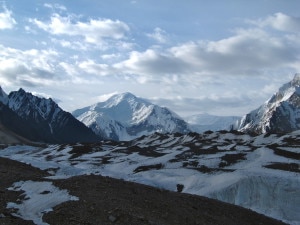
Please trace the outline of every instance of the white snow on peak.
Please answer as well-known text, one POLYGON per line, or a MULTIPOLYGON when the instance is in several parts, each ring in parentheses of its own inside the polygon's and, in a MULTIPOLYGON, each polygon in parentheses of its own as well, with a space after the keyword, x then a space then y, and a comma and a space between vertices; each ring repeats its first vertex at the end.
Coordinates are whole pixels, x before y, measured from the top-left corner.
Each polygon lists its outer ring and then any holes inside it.
POLYGON ((88 107, 74 111, 73 114, 76 118, 85 113, 89 111, 92 111, 100 113, 101 111, 101 115, 106 115, 113 119, 121 122, 128 125, 137 123, 139 121, 143 118, 145 114, 149 114, 152 109, 152 104, 143 99, 139 98, 128 92, 121 94, 117 94, 113 96, 104 102, 100 102, 88 107))
POLYGON ((126 93, 118 94, 114 95, 105 102, 105 107, 109 107, 108 108, 122 104, 122 102, 127 102, 130 107, 134 108, 136 106, 137 102, 141 102, 145 104, 149 103, 145 101, 140 98, 136 97, 136 96, 129 92, 124 92, 126 93))

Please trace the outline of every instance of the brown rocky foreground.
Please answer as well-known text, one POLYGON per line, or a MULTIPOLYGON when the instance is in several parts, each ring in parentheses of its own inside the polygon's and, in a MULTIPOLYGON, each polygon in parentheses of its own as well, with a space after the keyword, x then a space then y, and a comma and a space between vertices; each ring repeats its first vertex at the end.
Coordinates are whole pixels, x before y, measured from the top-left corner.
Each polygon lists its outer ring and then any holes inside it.
MULTIPOLYGON (((57 180, 53 181, 54 185, 61 188, 69 190, 70 194, 79 197, 79 201, 72 201, 66 202, 55 207, 53 211, 43 216, 43 220, 49 224, 54 225, 108 225, 112 224, 125 225, 194 225, 198 224, 205 225, 278 225, 283 223, 243 208, 203 197, 173 192, 158 189, 143 185, 105 177, 91 175, 89 176, 80 176, 62 180, 57 180)), ((24 225, 33 224, 33 221, 25 221, 17 217, 11 215, 13 209, 6 209, 7 202, 17 202, 17 199, 22 199, 21 192, 15 192, 7 190, 13 183, 22 180, 31 180, 36 181, 47 180, 42 177, 49 175, 45 172, 25 164, 7 159, 0 158, 0 225, 11 225, 9 224, 24 225)))

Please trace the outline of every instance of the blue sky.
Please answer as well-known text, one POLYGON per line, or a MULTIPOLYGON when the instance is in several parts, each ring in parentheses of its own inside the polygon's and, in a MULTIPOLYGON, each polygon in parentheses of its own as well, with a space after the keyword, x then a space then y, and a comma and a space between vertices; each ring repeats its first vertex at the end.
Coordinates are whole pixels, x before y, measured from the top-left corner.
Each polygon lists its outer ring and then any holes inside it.
POLYGON ((9 0, 0 2, 0 84, 6 92, 22 88, 35 94, 53 98, 64 110, 71 111, 106 99, 111 95, 128 91, 140 97, 146 98, 155 103, 169 108, 182 116, 204 113, 219 115, 242 115, 257 107, 265 101, 284 83, 288 82, 300 69, 300 2, 296 0, 239 0, 210 1, 204 0, 175 1, 171 0, 85 0, 59 1, 29 0, 23 1, 9 0))

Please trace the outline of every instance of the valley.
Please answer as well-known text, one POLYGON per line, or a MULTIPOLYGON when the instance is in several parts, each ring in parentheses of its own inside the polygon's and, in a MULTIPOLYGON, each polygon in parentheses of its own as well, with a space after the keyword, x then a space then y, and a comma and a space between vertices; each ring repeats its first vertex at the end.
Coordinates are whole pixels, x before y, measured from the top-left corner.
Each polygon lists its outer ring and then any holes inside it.
MULTIPOLYGON (((65 224, 71 220, 76 221, 82 219, 82 224, 93 224, 90 219, 82 215, 77 220, 70 207, 82 211, 81 200, 88 198, 88 207, 92 207, 92 216, 110 224, 121 224, 127 222, 134 224, 175 224, 174 218, 182 223, 182 218, 176 217, 163 220, 160 213, 178 213, 178 207, 170 206, 169 194, 176 201, 182 198, 185 205, 188 198, 201 201, 206 201, 204 197, 212 199, 206 211, 223 204, 215 200, 242 207, 292 225, 299 225, 300 188, 300 134, 298 117, 300 76, 295 74, 294 79, 280 88, 270 99, 257 109, 242 117, 220 117, 204 114, 190 117, 189 123, 168 109, 153 104, 130 93, 118 94, 111 97, 107 101, 74 111, 73 115, 63 110, 51 99, 40 98, 21 89, 8 95, 1 89, 0 108, 0 136, 1 144, 0 157, 6 163, 17 165, 18 178, 12 182, 3 184, 2 194, 24 192, 23 199, 9 201, 3 196, 2 206, 7 213, 1 215, 0 221, 20 218, 38 225, 48 225, 44 218, 54 224, 59 220, 64 221, 58 223, 65 224), (111 198, 117 200, 112 208, 104 215, 95 216, 97 202, 91 199, 90 194, 100 201, 101 194, 92 186, 85 186, 85 183, 104 182, 122 186, 126 189, 127 185, 141 188, 143 194, 132 200, 146 209, 142 200, 143 195, 164 192, 164 199, 158 194, 151 198, 156 199, 149 209, 158 208, 155 215, 158 220, 151 220, 147 210, 142 212, 133 205, 129 205, 130 212, 121 207, 124 199, 130 198, 132 187, 118 200, 114 196, 120 187, 108 186, 117 189, 111 193, 111 198), (20 178, 25 176, 21 170, 25 165, 31 170, 40 171, 38 179, 31 175, 25 179, 20 178), (171 211, 163 209, 164 200, 171 211), (68 218, 63 218, 61 212, 68 214, 68 218), (84 189, 86 196, 78 191, 84 189), (182 192, 183 196, 174 192, 182 192), (135 215, 135 210, 141 212, 135 215)), ((222 210, 220 214, 208 213, 210 219, 199 220, 198 215, 185 214, 186 224, 216 224, 236 224, 236 220, 229 219, 241 217, 228 217, 222 222, 224 215, 222 210)), ((3 179, 11 173, 4 168, 3 179)), ((228 209, 235 211, 226 205, 228 209)))

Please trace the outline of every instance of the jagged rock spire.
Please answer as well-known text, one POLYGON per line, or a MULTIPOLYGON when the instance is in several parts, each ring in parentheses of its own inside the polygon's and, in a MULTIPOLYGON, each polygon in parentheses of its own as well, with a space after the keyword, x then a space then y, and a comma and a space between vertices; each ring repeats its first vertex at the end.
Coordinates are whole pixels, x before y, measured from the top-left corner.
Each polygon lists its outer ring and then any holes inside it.
POLYGON ((294 77, 291 83, 292 83, 292 85, 296 86, 300 86, 300 73, 296 73, 294 76, 294 77))
POLYGON ((5 103, 3 104, 7 104, 8 100, 8 96, 7 95, 4 91, 0 85, 0 102, 5 103))

